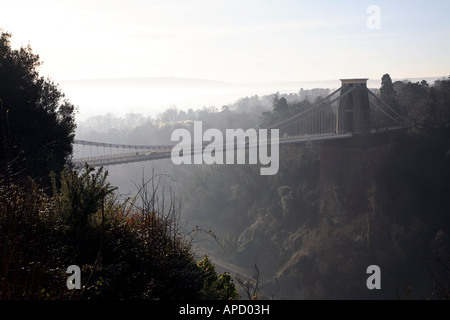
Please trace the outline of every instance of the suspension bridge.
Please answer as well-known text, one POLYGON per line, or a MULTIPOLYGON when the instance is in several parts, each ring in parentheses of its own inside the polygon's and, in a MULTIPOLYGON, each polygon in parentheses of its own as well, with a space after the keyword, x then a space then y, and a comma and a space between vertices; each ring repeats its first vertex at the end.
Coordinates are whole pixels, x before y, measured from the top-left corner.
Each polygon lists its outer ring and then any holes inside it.
MULTIPOLYGON (((367 87, 367 79, 341 79, 341 87, 309 108, 271 125, 266 129, 279 129, 279 144, 311 144, 316 142, 350 138, 355 135, 374 134, 394 130, 398 130, 410 127, 411 123, 409 119, 403 116, 383 101, 367 87)), ((94 167, 171 158, 172 148, 176 145, 140 145, 118 144, 80 140, 75 140, 74 144, 110 150, 110 154, 85 157, 73 159, 75 166, 80 167, 86 163, 94 167)), ((191 154, 202 152, 207 143, 200 147, 192 145, 191 154)))

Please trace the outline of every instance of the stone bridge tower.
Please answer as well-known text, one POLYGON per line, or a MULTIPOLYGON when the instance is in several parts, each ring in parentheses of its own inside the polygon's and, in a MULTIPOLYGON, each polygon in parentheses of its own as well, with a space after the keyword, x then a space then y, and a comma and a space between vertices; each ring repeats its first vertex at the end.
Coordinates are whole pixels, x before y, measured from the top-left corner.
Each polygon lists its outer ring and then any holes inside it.
POLYGON ((340 99, 339 103, 337 119, 337 133, 352 133, 359 134, 368 133, 370 130, 370 112, 367 85, 367 78, 362 79, 341 79, 341 96, 346 95, 340 99), (353 90, 351 92, 345 95, 349 90, 353 90))

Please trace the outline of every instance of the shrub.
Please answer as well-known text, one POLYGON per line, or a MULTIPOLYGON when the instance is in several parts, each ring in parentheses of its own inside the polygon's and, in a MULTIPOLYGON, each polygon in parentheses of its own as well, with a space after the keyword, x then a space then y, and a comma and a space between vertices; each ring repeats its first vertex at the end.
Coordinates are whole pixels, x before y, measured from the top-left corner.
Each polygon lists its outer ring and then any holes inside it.
POLYGON ((169 206, 164 205, 164 197, 158 197, 157 188, 153 183, 156 178, 150 179, 153 187, 150 192, 146 187, 148 183, 141 187, 136 197, 120 201, 107 181, 107 171, 86 167, 79 173, 67 170, 61 174, 61 179, 58 183, 53 175, 54 195, 48 196, 30 179, 17 183, 10 181, 0 181, 0 269, 0 299, 223 299, 238 298, 236 290, 228 274, 217 275, 213 266, 207 259, 199 264, 195 261, 190 245, 178 228, 179 211, 174 204, 174 197, 171 193, 169 206), (81 290, 68 290, 66 286, 67 275, 66 270, 69 265, 78 265, 81 269, 81 290))

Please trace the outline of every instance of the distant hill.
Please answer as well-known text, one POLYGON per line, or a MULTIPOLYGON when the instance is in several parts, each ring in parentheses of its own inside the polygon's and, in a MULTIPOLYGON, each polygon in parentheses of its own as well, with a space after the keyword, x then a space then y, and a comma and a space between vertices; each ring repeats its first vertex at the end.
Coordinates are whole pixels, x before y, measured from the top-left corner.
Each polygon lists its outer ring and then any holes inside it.
POLYGON ((75 86, 103 86, 112 87, 116 86, 125 87, 183 87, 232 87, 240 85, 233 83, 220 81, 201 79, 180 78, 174 77, 134 77, 132 78, 101 78, 89 79, 67 80, 60 81, 64 84, 75 86))
MULTIPOLYGON (((208 87, 225 88, 248 87, 273 88, 273 89, 282 88, 302 88, 306 89, 317 88, 336 88, 340 86, 340 79, 330 80, 304 81, 281 81, 259 82, 230 82, 214 80, 174 77, 132 77, 128 78, 102 78, 88 79, 62 80, 61 83, 65 85, 76 86, 85 86, 90 87, 94 86, 107 87, 161 87, 167 88, 174 87, 182 87, 186 88, 193 87, 208 87)), ((393 78, 393 81, 403 81, 407 80, 413 82, 418 82, 425 80, 430 83, 445 77, 425 77, 421 78, 393 78)), ((381 79, 369 79, 368 83, 370 87, 379 88, 381 83, 381 79)))

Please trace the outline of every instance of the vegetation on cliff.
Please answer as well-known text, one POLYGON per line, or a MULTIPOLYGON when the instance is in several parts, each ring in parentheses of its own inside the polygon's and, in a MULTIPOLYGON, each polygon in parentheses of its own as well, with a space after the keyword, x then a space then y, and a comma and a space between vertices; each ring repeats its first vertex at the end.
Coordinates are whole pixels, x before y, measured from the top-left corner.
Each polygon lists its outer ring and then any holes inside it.
MULTIPOLYGON (((267 297, 294 298, 449 298, 450 221, 449 216, 450 201, 448 195, 450 188, 450 80, 440 80, 431 85, 423 81, 419 83, 388 81, 390 75, 384 75, 380 93, 383 99, 389 99, 395 107, 414 121, 414 126, 407 131, 306 148, 285 147, 280 150, 280 169, 277 175, 269 177, 258 176, 257 169, 251 166, 199 167, 187 185, 184 193, 184 213, 196 223, 202 223, 213 230, 223 241, 226 252, 216 246, 215 255, 226 258, 241 267, 250 268, 256 261, 261 271, 267 297), (368 290, 366 268, 373 264, 379 265, 382 273, 382 290, 368 290)), ((289 115, 285 107, 280 109, 276 98, 272 112, 266 115, 266 119, 279 118, 281 113, 289 115)))

